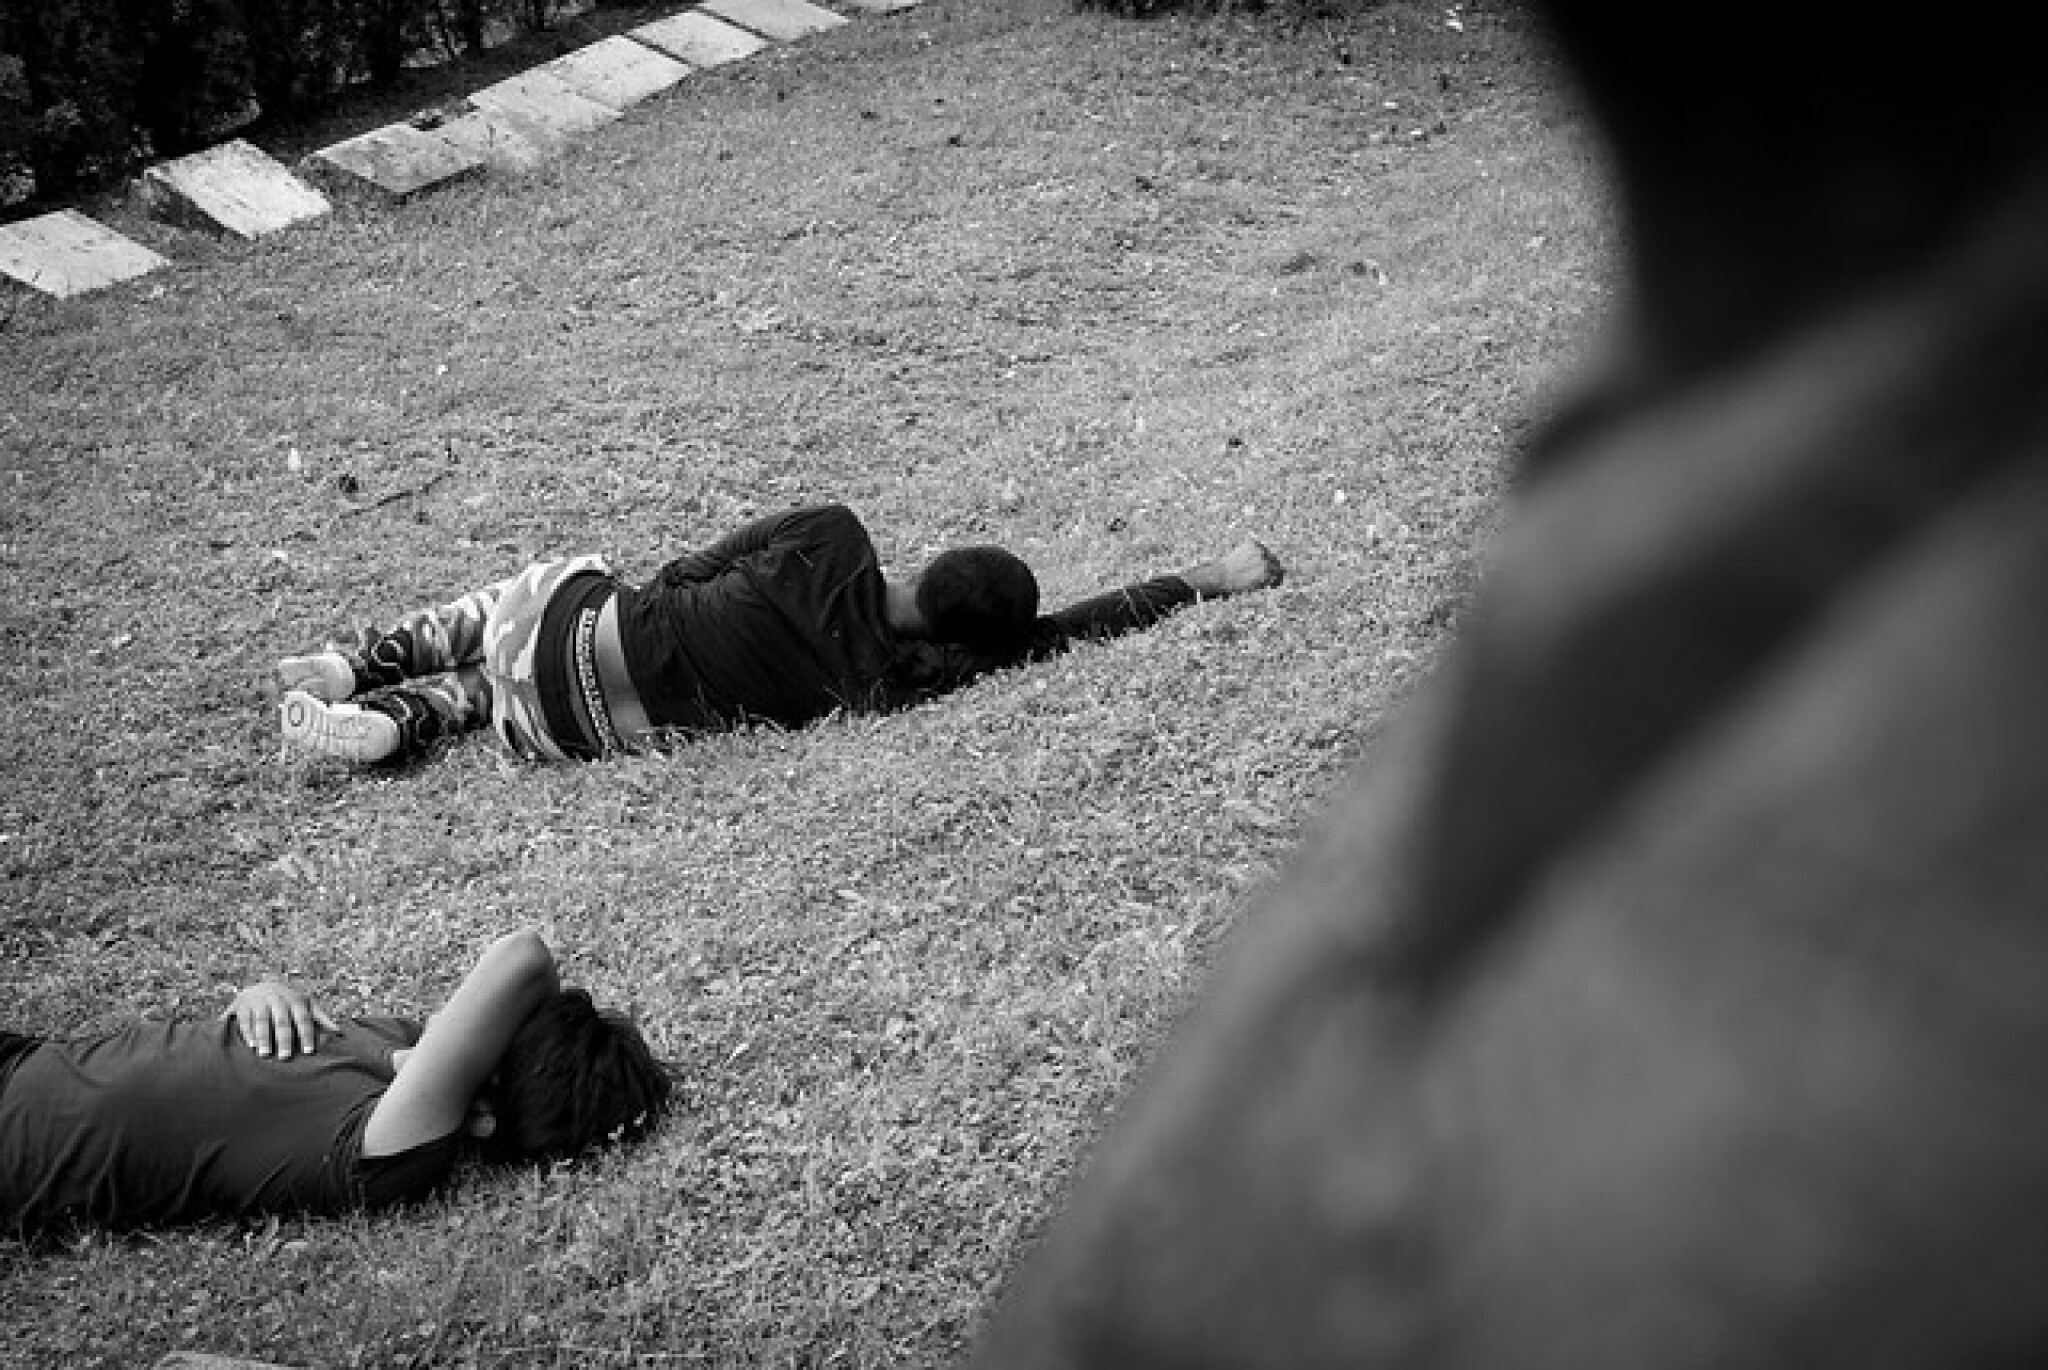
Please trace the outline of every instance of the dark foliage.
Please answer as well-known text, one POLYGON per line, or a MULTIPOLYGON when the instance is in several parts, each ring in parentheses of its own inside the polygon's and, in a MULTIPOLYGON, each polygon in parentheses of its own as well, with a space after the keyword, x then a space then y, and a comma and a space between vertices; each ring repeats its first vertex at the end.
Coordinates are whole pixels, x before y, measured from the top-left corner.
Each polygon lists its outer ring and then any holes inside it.
POLYGON ((0 10, 0 60, 12 77, 0 91, 7 117, 1 126, 0 161, 19 168, 40 189, 60 193, 90 179, 130 154, 135 134, 133 111, 139 72, 121 39, 121 23, 110 0, 8 0, 0 10))

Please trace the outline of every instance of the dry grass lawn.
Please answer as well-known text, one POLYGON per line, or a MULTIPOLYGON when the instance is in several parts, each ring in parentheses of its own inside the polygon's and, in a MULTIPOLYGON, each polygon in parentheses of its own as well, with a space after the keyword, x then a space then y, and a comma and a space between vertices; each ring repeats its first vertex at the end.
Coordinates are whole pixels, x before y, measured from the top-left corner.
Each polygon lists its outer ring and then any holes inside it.
POLYGON ((1297 27, 1262 19, 1126 21, 1052 0, 930 0, 691 80, 532 176, 446 190, 394 210, 360 206, 258 245, 213 241, 109 211, 175 268, 69 304, 0 295, 0 752, 0 1004, 17 1031, 92 1029, 137 1014, 214 1013, 239 982, 289 971, 338 1011, 427 1011, 493 934, 535 923, 601 999, 629 1004, 686 1077, 682 1111, 646 1146, 552 1173, 466 1172, 447 1198, 398 1215, 70 1236, 40 1250, 0 1244, 0 1362, 135 1368, 187 1348, 303 1366, 916 1366, 948 1363, 1222 943, 1444 641, 1479 571, 1516 441, 1554 397, 1612 290, 1610 213, 1580 119, 1517 6, 1391 2, 1297 27), (1031 559, 1053 601, 1195 561, 1256 533, 1289 564, 1283 589, 1189 610, 1155 631, 997 679, 906 715, 715 738, 668 757, 556 770, 517 765, 478 739, 399 776, 361 776, 280 757, 266 679, 275 657, 560 552, 608 550, 631 577, 761 511, 828 498, 853 504, 905 570, 950 541, 1003 541, 1031 559))

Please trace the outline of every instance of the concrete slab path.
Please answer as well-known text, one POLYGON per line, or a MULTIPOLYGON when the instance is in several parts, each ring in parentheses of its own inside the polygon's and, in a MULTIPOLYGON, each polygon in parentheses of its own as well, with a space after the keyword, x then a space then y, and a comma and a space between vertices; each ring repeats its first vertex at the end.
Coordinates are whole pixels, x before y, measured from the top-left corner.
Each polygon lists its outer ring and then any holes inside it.
POLYGON ((704 0, 699 8, 715 16, 780 42, 791 42, 812 34, 828 31, 848 22, 844 17, 803 0, 704 0))
POLYGON ((332 209, 326 198, 265 152, 239 138, 212 148, 157 164, 146 169, 141 181, 144 200, 158 217, 220 231, 251 240, 324 216, 332 209))
MULTIPOLYGON (((393 201, 483 171, 525 173, 560 151, 571 139, 617 120, 625 109, 673 87, 692 72, 744 59, 773 43, 791 42, 845 25, 848 17, 804 0, 705 0, 694 8, 613 36, 471 93, 466 111, 425 130, 409 123, 391 124, 311 153, 297 167, 333 188, 367 189, 393 201)), ((251 239, 330 213, 329 199, 259 149, 240 139, 147 168, 141 181, 145 201, 156 214, 251 239)), ((71 209, 0 227, 0 274, 58 298, 98 289, 169 265, 160 255, 71 209)), ((923 0, 844 0, 849 8, 885 15, 916 7, 923 0)))
POLYGON ((519 120, 501 113, 476 110, 448 120, 425 132, 483 161, 491 173, 518 174, 530 171, 558 152, 566 142, 566 136, 530 120, 519 120))
POLYGON ((0 273, 43 293, 65 299, 133 278, 169 265, 165 258, 74 210, 62 210, 0 227, 0 273))
POLYGON ((623 35, 614 35, 576 50, 538 68, 558 76, 579 93, 620 112, 673 87, 693 71, 689 65, 623 35))
POLYGON ((468 100, 476 108, 521 125, 529 125, 566 137, 584 133, 618 120, 620 111, 582 95, 556 74, 536 68, 473 92, 468 100))
POLYGON ((699 11, 691 10, 629 30, 631 37, 694 67, 709 68, 740 60, 768 46, 768 40, 699 11))
POLYGON ((403 123, 396 122, 310 153, 308 163, 314 170, 342 189, 351 186, 368 189, 393 199, 404 199, 431 188, 483 173, 486 163, 482 156, 403 123))

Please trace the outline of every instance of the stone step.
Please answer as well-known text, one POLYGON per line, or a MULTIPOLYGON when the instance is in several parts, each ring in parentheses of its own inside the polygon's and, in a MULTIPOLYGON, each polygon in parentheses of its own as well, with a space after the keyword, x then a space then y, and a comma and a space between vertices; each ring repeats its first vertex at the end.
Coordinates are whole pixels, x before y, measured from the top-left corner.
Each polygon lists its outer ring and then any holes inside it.
POLYGON ((326 198, 273 158, 246 141, 239 139, 146 168, 140 181, 144 200, 158 217, 228 233, 249 241, 328 214, 332 208, 326 198))
POLYGON ((307 157, 308 168, 340 189, 367 188, 395 200, 406 199, 425 190, 481 174, 486 167, 484 157, 404 123, 394 123, 323 148, 307 157))
POLYGON ((619 119, 619 111, 579 93, 558 75, 536 68, 473 92, 468 101, 476 108, 525 130, 545 131, 563 138, 589 132, 619 119))
POLYGON ((619 112, 670 89, 693 71, 689 65, 622 35, 614 35, 576 50, 539 68, 559 77, 578 93, 619 112))
POLYGON ((775 41, 790 42, 843 25, 848 22, 844 17, 803 0, 703 0, 700 9, 716 17, 746 28, 775 41))
POLYGON ((479 109, 451 118, 425 131, 431 136, 442 139, 467 154, 480 158, 492 173, 519 174, 530 171, 560 151, 567 137, 541 124, 479 109))
POLYGON ((766 39, 696 10, 691 10, 629 30, 630 37, 696 68, 708 68, 743 59, 769 45, 766 39))
POLYGON ((62 210, 0 227, 0 273, 56 298, 67 298, 134 278, 168 265, 165 258, 74 210, 62 210))

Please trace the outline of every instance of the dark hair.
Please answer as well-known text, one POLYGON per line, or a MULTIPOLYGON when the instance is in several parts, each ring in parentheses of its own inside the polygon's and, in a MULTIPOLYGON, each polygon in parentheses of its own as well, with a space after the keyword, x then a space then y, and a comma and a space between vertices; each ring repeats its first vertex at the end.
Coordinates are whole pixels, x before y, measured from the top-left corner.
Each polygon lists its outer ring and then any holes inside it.
POLYGON ((666 1109, 673 1085, 668 1067, 656 1060, 637 1027, 622 1014, 597 1010, 586 991, 565 988, 532 1012, 516 1031, 498 1065, 489 1095, 497 1124, 487 1147, 494 1155, 544 1159, 569 1157, 603 1141, 630 1138, 648 1129, 666 1109))
POLYGON ((1020 558, 1000 547, 978 546, 943 551, 918 577, 914 601, 936 640, 984 648, 1012 646, 1025 640, 1038 612, 1038 586, 1032 572, 1020 558))

